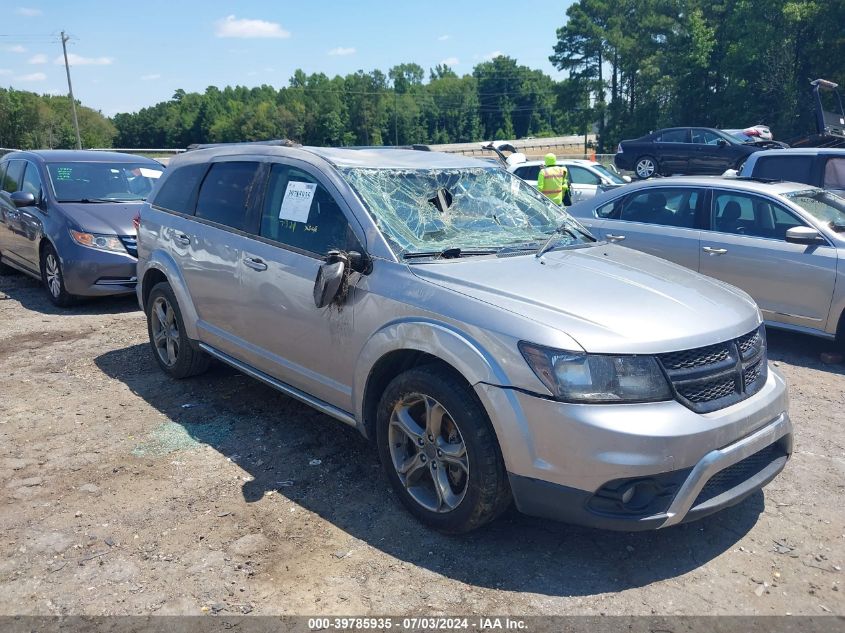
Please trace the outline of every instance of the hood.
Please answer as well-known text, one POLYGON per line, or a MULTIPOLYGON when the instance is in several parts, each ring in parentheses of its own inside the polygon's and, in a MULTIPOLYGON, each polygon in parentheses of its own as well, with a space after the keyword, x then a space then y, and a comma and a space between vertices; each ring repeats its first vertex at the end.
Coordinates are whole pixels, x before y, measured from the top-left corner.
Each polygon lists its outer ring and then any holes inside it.
POLYGON ((552 251, 538 259, 533 255, 498 258, 471 258, 409 265, 412 272, 421 279, 504 309, 567 334, 589 352, 619 354, 657 353, 695 348, 731 339, 747 333, 760 324, 759 311, 751 298, 741 290, 658 258, 623 247, 600 243, 589 247, 552 251))
POLYGON ((79 229, 86 232, 126 236, 136 236, 136 230, 133 225, 133 218, 140 212, 142 201, 127 203, 58 203, 59 208, 65 213, 71 224, 75 224, 79 229))

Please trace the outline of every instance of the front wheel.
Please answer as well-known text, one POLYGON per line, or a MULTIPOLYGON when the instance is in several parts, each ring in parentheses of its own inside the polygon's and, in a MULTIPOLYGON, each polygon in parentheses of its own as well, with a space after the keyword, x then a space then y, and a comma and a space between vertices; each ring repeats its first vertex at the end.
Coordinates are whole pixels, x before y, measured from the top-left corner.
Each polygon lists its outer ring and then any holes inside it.
POLYGON ((382 464, 390 484, 409 511, 425 524, 447 533, 462 533, 470 531, 494 519, 509 506, 511 498, 505 467, 494 431, 483 408, 464 381, 447 369, 432 365, 409 370, 396 377, 387 387, 379 404, 377 420, 377 443, 382 464))
POLYGON ((42 282, 46 289, 50 300, 53 304, 59 307, 67 307, 73 304, 77 300, 75 296, 68 293, 65 287, 64 276, 60 258, 53 245, 48 243, 44 246, 41 256, 41 272, 42 282))
POLYGON ((635 173, 638 179, 647 179, 655 175, 657 171, 657 160, 650 156, 645 156, 638 159, 635 164, 635 173))
POLYGON ((149 340, 156 360, 161 368, 169 375, 178 379, 185 378, 203 373, 209 366, 210 358, 196 346, 186 335, 182 315, 171 287, 166 281, 154 285, 147 301, 147 316, 149 340))

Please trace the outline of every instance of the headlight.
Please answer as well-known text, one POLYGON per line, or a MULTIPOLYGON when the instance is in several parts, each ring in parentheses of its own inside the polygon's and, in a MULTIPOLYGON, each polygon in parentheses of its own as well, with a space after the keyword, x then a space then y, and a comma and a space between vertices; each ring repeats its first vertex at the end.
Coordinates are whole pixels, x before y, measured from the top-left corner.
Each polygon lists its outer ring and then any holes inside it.
POLYGON ((122 242, 117 236, 93 234, 84 232, 76 231, 71 229, 70 234, 73 240, 78 244, 87 247, 100 250, 114 252, 127 252, 122 242))
POLYGON ((556 399, 569 402, 644 402, 670 400, 673 396, 667 381, 655 358, 651 356, 618 356, 583 354, 551 349, 521 342, 519 348, 526 361, 538 377, 554 395, 556 399))

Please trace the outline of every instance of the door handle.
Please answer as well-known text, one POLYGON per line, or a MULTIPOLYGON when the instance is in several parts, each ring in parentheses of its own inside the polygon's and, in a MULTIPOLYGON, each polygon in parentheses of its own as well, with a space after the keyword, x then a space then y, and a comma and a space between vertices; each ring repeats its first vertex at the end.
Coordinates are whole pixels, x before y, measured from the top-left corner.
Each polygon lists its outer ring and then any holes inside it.
POLYGON ((181 245, 185 246, 190 245, 191 240, 186 234, 178 233, 173 236, 173 241, 181 245))
POLYGON ((264 261, 259 258, 245 257, 243 261, 246 266, 254 270, 258 271, 262 271, 267 270, 268 266, 264 261))
POLYGON ((606 234, 606 237, 609 241, 614 242, 622 241, 626 239, 625 235, 606 234))
POLYGON ((703 251, 709 254, 718 255, 726 254, 729 250, 722 248, 717 248, 707 246, 703 247, 703 251))

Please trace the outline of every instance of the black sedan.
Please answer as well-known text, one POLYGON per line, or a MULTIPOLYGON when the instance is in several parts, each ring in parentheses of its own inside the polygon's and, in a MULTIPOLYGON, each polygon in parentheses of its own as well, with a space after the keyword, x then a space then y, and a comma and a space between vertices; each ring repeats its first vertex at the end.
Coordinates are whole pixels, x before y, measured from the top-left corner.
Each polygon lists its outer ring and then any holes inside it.
POLYGON ((737 138, 716 129, 692 127, 662 129, 635 140, 624 140, 618 146, 614 161, 617 169, 633 171, 638 178, 643 179, 656 175, 684 174, 689 175, 719 175, 728 169, 739 169, 750 154, 763 148, 743 143, 737 138))

